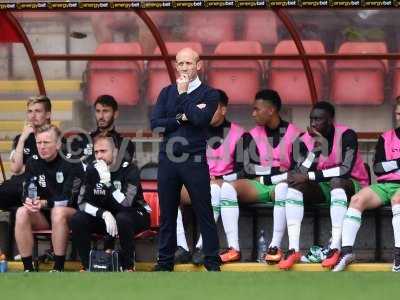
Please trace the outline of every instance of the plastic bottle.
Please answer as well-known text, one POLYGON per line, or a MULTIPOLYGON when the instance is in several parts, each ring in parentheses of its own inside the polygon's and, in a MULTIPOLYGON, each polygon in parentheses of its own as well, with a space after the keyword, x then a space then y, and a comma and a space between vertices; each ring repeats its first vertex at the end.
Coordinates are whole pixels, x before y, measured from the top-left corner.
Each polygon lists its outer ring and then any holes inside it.
POLYGON ((0 248, 0 273, 4 273, 7 272, 8 266, 6 259, 6 258, 5 254, 3 254, 0 248))
POLYGON ((32 179, 28 186, 28 198, 32 199, 33 201, 36 200, 38 192, 37 194, 37 187, 33 179, 32 179))
POLYGON ((260 232, 257 244, 257 262, 264 263, 265 261, 265 257, 267 250, 267 246, 265 234, 264 230, 260 230, 260 232))

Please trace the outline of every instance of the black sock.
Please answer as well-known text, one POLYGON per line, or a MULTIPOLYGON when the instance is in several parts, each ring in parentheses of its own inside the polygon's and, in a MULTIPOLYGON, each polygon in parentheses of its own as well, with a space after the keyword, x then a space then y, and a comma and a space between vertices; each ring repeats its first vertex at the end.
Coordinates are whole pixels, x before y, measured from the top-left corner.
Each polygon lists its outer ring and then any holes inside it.
POLYGON ((396 256, 400 256, 400 247, 395 247, 394 250, 394 255, 396 256))
POLYGON ((55 270, 62 271, 64 270, 65 255, 61 256, 55 255, 54 258, 55 260, 53 269, 55 270))
POLYGON ((33 271, 34 269, 33 270, 32 256, 28 256, 30 257, 22 257, 22 261, 24 266, 24 271, 33 271))
POLYGON ((342 255, 349 254, 353 252, 353 247, 351 246, 343 246, 342 249, 342 255))

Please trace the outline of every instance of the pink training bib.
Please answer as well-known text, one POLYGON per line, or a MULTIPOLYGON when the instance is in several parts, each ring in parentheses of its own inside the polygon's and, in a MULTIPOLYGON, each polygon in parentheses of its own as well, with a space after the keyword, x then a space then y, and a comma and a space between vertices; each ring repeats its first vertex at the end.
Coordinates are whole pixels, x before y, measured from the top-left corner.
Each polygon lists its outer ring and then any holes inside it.
POLYGON ((259 154, 260 163, 262 166, 279 167, 285 171, 289 170, 291 164, 291 160, 293 144, 296 139, 299 135, 301 131, 296 127, 290 123, 283 137, 278 145, 274 148, 268 140, 265 127, 263 126, 256 126, 249 132, 255 141, 259 154))
POLYGON ((233 172, 235 157, 234 157, 236 145, 245 131, 242 127, 234 123, 231 123, 231 126, 227 135, 222 143, 218 148, 214 149, 207 145, 207 160, 209 167, 209 171, 211 176, 222 176, 233 172))
MULTIPOLYGON (((384 145, 386 160, 394 160, 400 158, 400 141, 396 134, 394 129, 392 129, 382 134, 382 136, 384 140, 384 145)), ((398 170, 388 174, 382 175, 378 177, 377 178, 378 181, 393 181, 400 180, 400 171, 398 170)))
MULTIPOLYGON (((342 163, 341 150, 341 146, 342 136, 345 131, 349 129, 349 128, 343 125, 335 124, 335 132, 332 150, 328 157, 323 156, 322 154, 319 156, 317 168, 319 170, 323 170, 331 168, 338 166, 342 163)), ((359 181, 362 186, 367 186, 369 182, 369 177, 359 150, 356 155, 356 159, 355 163, 351 172, 351 177, 359 181)), ((308 150, 312 151, 314 144, 314 138, 310 136, 307 131, 302 137, 302 141, 306 144, 308 150)))

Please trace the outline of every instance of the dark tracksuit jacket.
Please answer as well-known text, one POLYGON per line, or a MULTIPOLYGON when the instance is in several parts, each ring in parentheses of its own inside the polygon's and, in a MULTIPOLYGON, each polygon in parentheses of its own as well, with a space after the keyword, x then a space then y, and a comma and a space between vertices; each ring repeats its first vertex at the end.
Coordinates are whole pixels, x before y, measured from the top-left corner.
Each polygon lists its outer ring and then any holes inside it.
POLYGON ((28 159, 26 167, 23 197, 23 202, 28 194, 28 186, 32 181, 36 184, 38 195, 41 199, 48 200, 48 208, 57 207, 77 207, 77 198, 81 184, 83 175, 82 165, 79 163, 72 163, 64 159, 59 155, 52 161, 48 162, 35 155, 28 159))

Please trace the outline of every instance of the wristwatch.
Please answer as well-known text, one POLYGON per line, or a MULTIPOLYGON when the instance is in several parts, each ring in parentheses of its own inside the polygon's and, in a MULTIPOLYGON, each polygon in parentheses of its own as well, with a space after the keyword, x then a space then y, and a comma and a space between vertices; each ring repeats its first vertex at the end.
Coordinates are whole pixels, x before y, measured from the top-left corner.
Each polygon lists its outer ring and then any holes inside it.
POLYGON ((183 115, 183 113, 178 113, 176 116, 176 121, 179 123, 177 124, 181 124, 182 119, 183 115))

